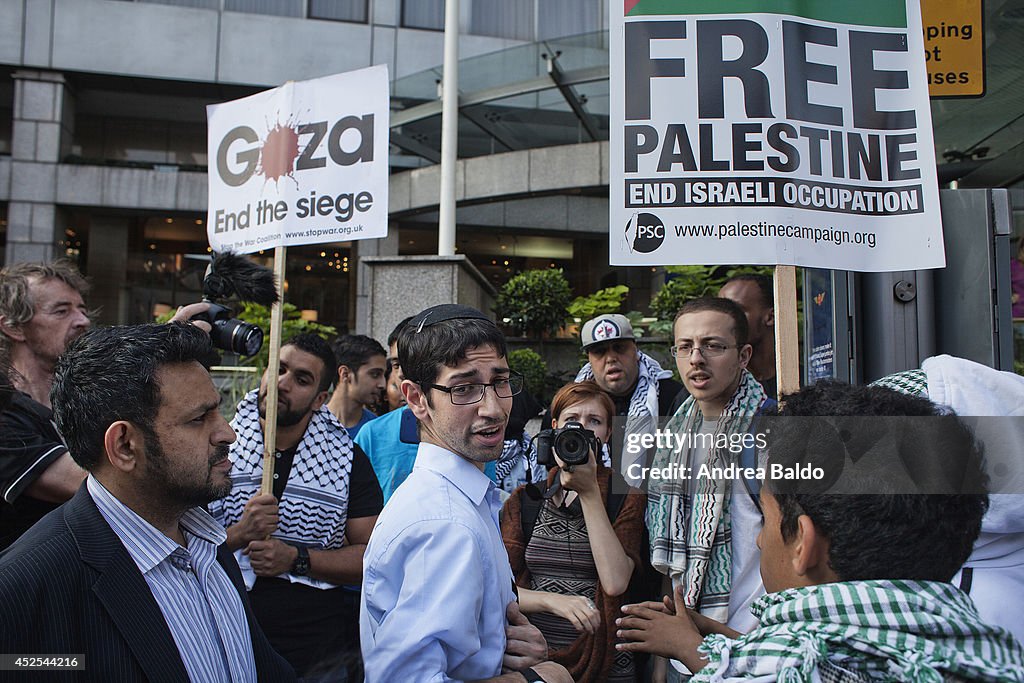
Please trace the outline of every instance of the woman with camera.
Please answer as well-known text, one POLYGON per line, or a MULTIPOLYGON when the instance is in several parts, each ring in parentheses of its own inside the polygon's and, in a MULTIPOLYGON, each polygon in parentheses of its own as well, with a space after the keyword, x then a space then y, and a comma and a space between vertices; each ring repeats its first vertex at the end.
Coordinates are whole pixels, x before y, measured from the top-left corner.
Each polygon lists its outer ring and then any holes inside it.
MULTIPOLYGON (((502 517, 502 533, 519 589, 520 609, 545 635, 552 659, 566 667, 576 681, 636 681, 632 655, 615 652, 615 623, 635 569, 641 565, 641 547, 646 498, 639 490, 629 488, 622 476, 600 463, 603 445, 610 436, 614 406, 609 396, 592 381, 568 384, 557 392, 551 404, 552 424, 556 433, 537 436, 541 442, 550 439, 554 460, 546 482, 558 492, 545 500, 535 500, 520 486, 506 502, 502 517)), ((537 460, 544 464, 543 442, 537 460)))

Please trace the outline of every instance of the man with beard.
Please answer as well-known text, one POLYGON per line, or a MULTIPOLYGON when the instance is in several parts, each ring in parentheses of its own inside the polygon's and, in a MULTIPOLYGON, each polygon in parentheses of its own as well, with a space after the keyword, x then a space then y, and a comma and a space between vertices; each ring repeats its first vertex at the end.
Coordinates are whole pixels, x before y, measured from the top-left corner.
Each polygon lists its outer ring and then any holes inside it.
POLYGON ((546 660, 547 648, 542 635, 520 612, 513 592, 512 573, 497 524, 501 501, 496 485, 484 474, 485 464, 500 457, 513 396, 522 390, 522 377, 509 369, 505 339, 493 322, 474 308, 446 303, 417 314, 399 333, 398 352, 408 406, 419 421, 420 440, 413 471, 393 495, 366 550, 360 623, 367 682, 481 680, 494 681, 572 681, 562 666, 546 660))
POLYGON ((90 327, 90 319, 83 299, 89 284, 69 261, 58 261, 50 264, 22 263, 0 270, 0 346, 10 358, 12 382, 16 390, 9 408, 0 418, 0 488, 4 501, 0 506, 0 549, 5 548, 41 517, 73 496, 87 474, 72 459, 61 437, 53 426, 50 393, 56 361, 67 345, 90 327))
POLYGON ((380 488, 369 461, 325 404, 329 388, 337 373, 335 356, 327 342, 314 334, 300 334, 284 343, 281 349, 278 382, 278 411, 272 494, 261 494, 268 376, 265 372, 259 389, 249 393, 239 404, 232 425, 239 437, 232 447, 231 493, 211 506, 211 513, 227 527, 227 546, 236 552, 256 616, 274 646, 294 667, 301 676, 334 681, 358 673, 357 593, 347 592, 342 586, 361 582, 363 552, 383 503, 380 488))
MULTIPOLYGON (((213 355, 209 336, 194 326, 174 324, 107 328, 91 331, 74 342, 56 364, 52 395, 56 423, 78 465, 89 475, 70 501, 45 516, 0 556, 0 592, 4 597, 4 610, 0 611, 0 653, 49 653, 77 673, 50 674, 50 679, 68 680, 75 675, 91 681, 221 681, 294 680, 294 672, 271 647, 251 612, 238 568, 226 547, 224 529, 201 507, 230 490, 228 446, 236 437, 219 411, 220 397, 207 371, 213 355)), ((0 671, 0 680, 25 680, 25 672, 0 671)))
MULTIPOLYGON (((611 396, 618 416, 626 418, 625 433, 652 433, 657 426, 657 417, 673 415, 669 408, 683 387, 671 378, 672 372, 663 369, 655 359, 639 350, 631 323, 624 315, 606 314, 585 322, 581 334, 582 348, 589 360, 575 377, 576 382, 592 380, 611 396)), ((615 444, 605 465, 611 467, 613 462, 630 484, 639 487, 642 482, 636 478, 634 464, 647 465, 649 457, 648 451, 635 449, 629 454, 615 444)), ((543 418, 542 424, 551 424, 549 411, 543 418)))

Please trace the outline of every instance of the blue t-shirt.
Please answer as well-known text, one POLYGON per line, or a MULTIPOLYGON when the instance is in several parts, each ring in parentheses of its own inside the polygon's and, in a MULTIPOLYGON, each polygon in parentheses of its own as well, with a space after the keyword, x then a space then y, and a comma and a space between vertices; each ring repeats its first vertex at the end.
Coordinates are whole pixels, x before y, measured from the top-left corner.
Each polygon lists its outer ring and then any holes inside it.
POLYGON ((352 439, 354 439, 362 428, 366 424, 377 417, 374 413, 365 408, 364 408, 361 416, 358 422, 353 427, 346 427, 347 432, 352 439))
MULTIPOLYGON (((412 412, 405 406, 377 418, 359 430, 358 435, 353 436, 355 443, 360 446, 369 459, 379 482, 386 504, 393 493, 411 473, 416 457, 419 441, 417 426, 418 422, 412 412)), ((494 462, 487 462, 483 472, 494 482, 496 475, 496 466, 494 462)))

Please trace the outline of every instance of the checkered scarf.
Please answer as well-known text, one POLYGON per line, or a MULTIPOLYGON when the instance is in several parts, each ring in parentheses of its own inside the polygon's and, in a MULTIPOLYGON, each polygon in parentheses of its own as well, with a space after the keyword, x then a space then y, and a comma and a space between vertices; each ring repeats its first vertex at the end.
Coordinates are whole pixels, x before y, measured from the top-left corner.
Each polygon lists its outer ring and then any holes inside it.
MULTIPOLYGON (((688 480, 674 479, 650 479, 647 521, 650 536, 652 565, 659 571, 673 578, 679 577, 685 588, 685 605, 721 622, 727 621, 732 573, 730 499, 731 482, 702 477, 688 480)), ((750 372, 744 369, 737 389, 719 419, 714 438, 716 444, 724 440, 718 435, 742 434, 747 432, 753 419, 767 398, 763 389, 750 372)), ((690 395, 666 426, 668 432, 697 434, 700 430, 703 416, 694 398, 690 395)), ((673 465, 693 467, 687 460, 690 452, 664 448, 655 453, 652 468, 663 468, 673 465)), ((735 457, 725 448, 710 450, 707 460, 708 467, 726 467, 735 457)))
MULTIPOLYGON (((664 370, 657 361, 645 353, 638 351, 638 368, 639 372, 637 385, 631 397, 627 413, 628 417, 646 418, 653 423, 659 412, 658 384, 661 379, 672 377, 671 371, 664 370)), ((579 371, 574 381, 578 382, 595 380, 592 365, 588 362, 579 371)), ((631 430, 627 422, 627 433, 632 433, 637 430, 631 430)))
MULTIPOLYGON (((279 524, 273 536, 287 543, 321 549, 338 549, 344 545, 349 497, 349 485, 353 455, 353 442, 341 424, 324 405, 313 414, 295 454, 292 467, 279 504, 279 524)), ((231 424, 238 437, 230 448, 232 463, 231 478, 233 487, 227 497, 211 504, 211 512, 227 527, 239 521, 247 501, 260 492, 263 468, 264 441, 258 413, 258 390, 252 390, 240 402, 231 424)), ((235 553, 249 588, 255 580, 246 555, 235 553)), ((321 588, 333 588, 334 584, 309 578, 288 576, 290 580, 321 588)))
POLYGON ((763 596, 751 608, 761 621, 757 629, 733 641, 721 635, 709 635, 698 650, 710 661, 692 680, 723 683, 743 681, 775 681, 793 683, 815 680, 819 663, 825 661, 873 680, 918 683, 942 683, 949 676, 974 681, 1024 681, 1024 648, 1004 629, 983 624, 970 598, 951 584, 939 582, 873 580, 831 583, 791 589, 763 596))

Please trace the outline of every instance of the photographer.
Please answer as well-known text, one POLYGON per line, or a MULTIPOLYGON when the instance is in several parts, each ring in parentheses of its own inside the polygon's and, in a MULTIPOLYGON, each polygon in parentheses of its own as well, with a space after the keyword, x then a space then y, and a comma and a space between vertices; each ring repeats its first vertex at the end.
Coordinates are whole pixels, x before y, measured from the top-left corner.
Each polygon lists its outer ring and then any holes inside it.
POLYGON ((584 429, 573 435, 590 441, 584 462, 570 466, 558 454, 559 445, 567 443, 554 436, 555 464, 548 476, 548 487, 559 483, 562 489, 544 501, 533 500, 521 486, 505 504, 502 517, 502 534, 518 586, 521 610, 545 635, 553 660, 565 666, 577 681, 635 681, 634 659, 616 657, 614 623, 635 569, 640 565, 645 495, 629 487, 619 474, 599 463, 601 445, 610 437, 614 406, 608 395, 594 382, 569 383, 557 392, 551 404, 552 426, 560 430, 573 421, 584 429))

